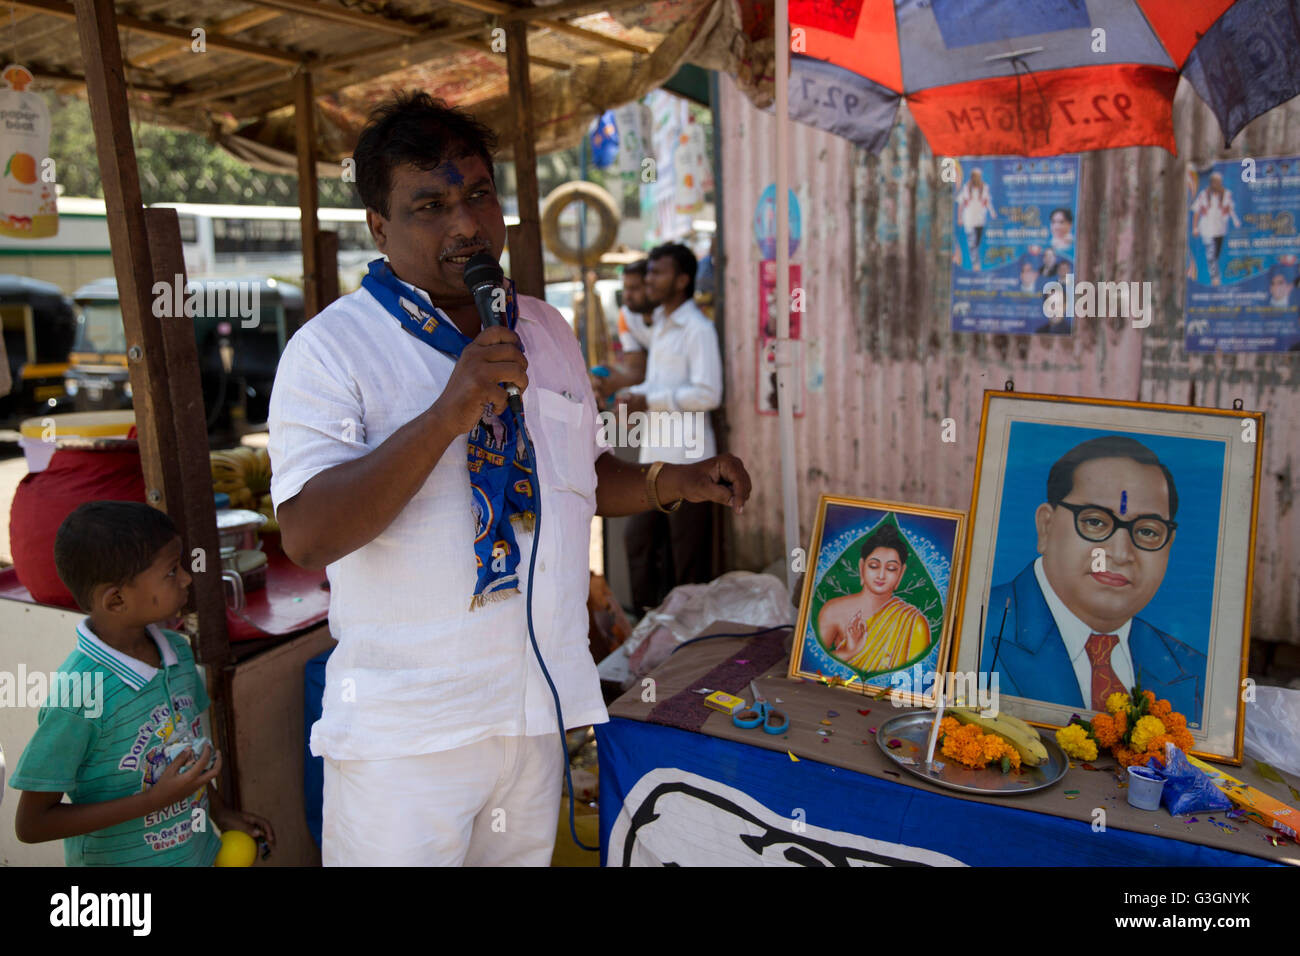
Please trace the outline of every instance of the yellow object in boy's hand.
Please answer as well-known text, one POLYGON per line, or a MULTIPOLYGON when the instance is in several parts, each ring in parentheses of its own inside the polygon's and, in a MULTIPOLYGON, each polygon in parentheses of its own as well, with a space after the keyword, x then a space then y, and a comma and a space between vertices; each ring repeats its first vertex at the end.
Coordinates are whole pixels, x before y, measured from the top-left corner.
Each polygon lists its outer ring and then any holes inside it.
POLYGON ((219 867, 249 867, 253 865, 257 854, 257 844, 249 834, 234 829, 225 831, 221 835, 221 847, 215 859, 214 866, 219 867))

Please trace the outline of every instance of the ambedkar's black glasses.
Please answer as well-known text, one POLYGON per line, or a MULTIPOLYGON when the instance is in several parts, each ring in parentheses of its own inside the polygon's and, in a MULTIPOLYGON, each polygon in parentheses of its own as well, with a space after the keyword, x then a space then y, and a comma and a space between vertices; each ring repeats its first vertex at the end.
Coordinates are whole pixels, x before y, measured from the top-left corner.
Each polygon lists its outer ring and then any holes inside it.
POLYGON ((1061 501, 1058 505, 1069 510, 1074 514, 1076 532, 1087 541, 1099 542, 1109 539, 1117 529, 1127 529, 1133 543, 1137 548, 1148 551, 1160 551, 1169 541, 1178 523, 1153 515, 1141 515, 1127 521, 1120 519, 1107 507, 1096 505, 1079 505, 1061 501))

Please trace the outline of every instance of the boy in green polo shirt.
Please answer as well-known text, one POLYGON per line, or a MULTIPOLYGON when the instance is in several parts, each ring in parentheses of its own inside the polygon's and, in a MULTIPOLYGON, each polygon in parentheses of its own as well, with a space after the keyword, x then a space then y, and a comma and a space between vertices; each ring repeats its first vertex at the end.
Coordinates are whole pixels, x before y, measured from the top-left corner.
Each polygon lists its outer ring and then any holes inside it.
POLYGON ((211 824, 222 830, 238 829, 274 845, 273 831, 265 819, 225 808, 211 782, 221 769, 221 756, 204 741, 199 754, 190 746, 202 736, 200 716, 210 703, 186 638, 156 626, 184 609, 191 577, 182 565, 182 541, 165 513, 141 503, 100 501, 79 506, 60 526, 55 543, 56 569, 88 617, 77 628, 77 647, 59 669, 69 680, 52 683, 51 696, 38 712, 38 727, 16 766, 10 785, 23 792, 16 813, 16 836, 27 844, 63 838, 68 866, 212 866, 221 843, 211 824), (62 692, 75 685, 88 690, 80 694, 62 692))

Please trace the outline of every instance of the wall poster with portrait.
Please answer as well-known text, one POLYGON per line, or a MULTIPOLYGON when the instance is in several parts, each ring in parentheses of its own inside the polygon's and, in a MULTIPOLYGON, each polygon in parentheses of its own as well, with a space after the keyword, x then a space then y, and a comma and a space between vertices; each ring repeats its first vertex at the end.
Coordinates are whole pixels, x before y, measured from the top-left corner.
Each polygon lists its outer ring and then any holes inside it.
POLYGON ((821 495, 788 676, 823 681, 868 694, 895 693, 904 703, 917 703, 933 685, 935 672, 947 666, 952 619, 953 592, 964 539, 966 520, 965 512, 882 501, 821 495))
POLYGON ((989 391, 985 392, 968 542, 954 642, 954 670, 997 676, 1001 706, 1029 721, 1061 727, 1076 713, 1087 718, 1103 709, 1107 693, 1139 683, 1185 716, 1199 755, 1240 763, 1245 718, 1241 690, 1247 664, 1252 565, 1263 435, 1263 413, 989 391))

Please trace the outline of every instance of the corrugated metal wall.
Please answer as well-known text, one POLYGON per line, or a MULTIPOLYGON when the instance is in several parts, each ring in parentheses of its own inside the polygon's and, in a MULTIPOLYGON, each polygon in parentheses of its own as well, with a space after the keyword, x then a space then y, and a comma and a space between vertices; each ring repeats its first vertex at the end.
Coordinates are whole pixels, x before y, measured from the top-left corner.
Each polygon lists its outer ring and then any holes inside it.
MULTIPOLYGON (((1014 379, 1016 390, 1229 408, 1234 398, 1267 413, 1251 626, 1256 637, 1300 643, 1300 569, 1297 565, 1300 511, 1291 507, 1298 479, 1292 468, 1300 442, 1300 354, 1189 355, 1183 348, 1186 165, 1234 157, 1300 154, 1300 99, 1259 118, 1224 152, 1216 120, 1185 82, 1174 104, 1179 157, 1154 148, 1112 150, 1082 155, 1076 273, 1094 281, 1150 280, 1156 305, 1151 327, 1137 331, 1125 320, 1079 319, 1073 337, 953 334, 948 317, 952 223, 952 185, 943 182, 926 142, 906 113, 883 154, 871 156, 839 138, 796 124, 792 136, 792 184, 801 206, 803 239, 792 261, 802 264, 807 311, 803 318, 808 387, 805 416, 796 420, 801 537, 808 542, 820 493, 845 494, 968 509, 984 390, 1014 379), (941 441, 942 421, 955 420, 957 442, 941 441)), ((758 196, 774 178, 772 114, 757 111, 723 76, 720 114, 724 191, 727 447, 745 460, 756 481, 753 503, 733 525, 734 564, 757 570, 783 555, 778 420, 756 413, 758 253, 753 220, 758 196)))

